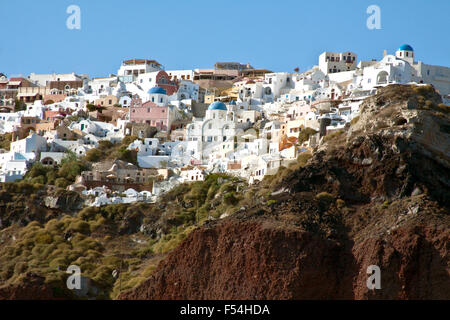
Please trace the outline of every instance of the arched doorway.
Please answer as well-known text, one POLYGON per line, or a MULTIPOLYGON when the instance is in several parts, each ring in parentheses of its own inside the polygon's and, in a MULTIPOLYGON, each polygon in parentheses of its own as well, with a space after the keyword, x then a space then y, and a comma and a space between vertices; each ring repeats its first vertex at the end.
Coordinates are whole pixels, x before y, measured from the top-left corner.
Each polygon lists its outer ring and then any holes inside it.
POLYGON ((389 76, 387 72, 385 71, 380 71, 382 72, 378 73, 377 78, 377 84, 386 84, 388 80, 388 76, 389 76))

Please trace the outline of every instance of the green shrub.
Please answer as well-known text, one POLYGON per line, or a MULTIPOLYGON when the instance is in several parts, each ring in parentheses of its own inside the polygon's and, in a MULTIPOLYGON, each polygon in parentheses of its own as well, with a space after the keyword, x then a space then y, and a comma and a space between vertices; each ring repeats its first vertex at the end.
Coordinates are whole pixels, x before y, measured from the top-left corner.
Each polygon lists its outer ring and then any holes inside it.
POLYGON ((98 142, 98 149, 102 150, 106 150, 110 149, 114 147, 114 144, 110 141, 106 140, 102 140, 98 142))
POLYGON ((355 124, 359 121, 360 117, 361 116, 357 116, 355 117, 350 121, 350 125, 354 125, 355 124))
POLYGON ((301 144, 306 141, 309 140, 310 136, 316 134, 317 132, 317 131, 309 127, 306 128, 301 130, 298 137, 298 143, 301 144))
POLYGON ((343 134, 344 132, 344 130, 339 130, 335 132, 334 132, 323 137, 324 141, 327 142, 334 139, 335 138, 343 134))
POLYGON ((121 142, 121 146, 127 147, 133 142, 136 140, 141 140, 136 136, 127 136, 123 138, 121 142))
POLYGON ((332 203, 334 203, 335 199, 334 196, 329 193, 325 192, 322 192, 316 195, 316 199, 318 202, 320 208, 324 210, 327 210, 332 203))
POLYGON ((1 149, 10 150, 10 145, 12 141, 12 133, 7 133, 0 135, 0 147, 1 149))
POLYGON ((74 182, 76 177, 81 174, 82 171, 86 170, 86 168, 81 162, 77 161, 70 161, 63 163, 58 171, 58 175, 59 177, 63 177, 69 181, 73 183, 74 182))
POLYGON ((49 233, 45 232, 38 235, 37 235, 36 239, 36 243, 41 244, 51 244, 53 240, 52 236, 49 233))
POLYGON ((118 150, 117 150, 115 155, 117 159, 128 162, 133 164, 137 164, 137 152, 134 150, 129 150, 124 147, 122 147, 118 150))
POLYGON ((85 107, 87 108, 89 112, 93 112, 99 110, 101 110, 101 108, 96 106, 97 105, 91 104, 89 104, 85 107))
POLYGON ((46 180, 44 176, 40 176, 33 178, 30 182, 34 184, 40 184, 44 185, 46 181, 46 180))
POLYGON ((49 266, 50 268, 58 270, 65 270, 69 266, 69 262, 67 261, 65 257, 60 257, 56 258, 51 261, 50 260, 49 266))
POLYGON ((450 112, 450 106, 448 105, 446 105, 442 103, 440 104, 436 107, 438 111, 443 112, 445 114, 449 114, 450 112))
POLYGON ((233 206, 237 204, 239 200, 238 199, 235 195, 235 193, 234 192, 230 192, 226 194, 225 194, 223 199, 225 204, 227 205, 231 205, 233 206))
POLYGON ((346 205, 345 201, 341 199, 337 199, 336 202, 336 206, 340 209, 344 208, 346 205))
POLYGON ((60 177, 62 178, 57 178, 54 183, 57 187, 65 189, 69 184, 70 186, 70 182, 64 178, 60 177))
POLYGON ((308 161, 308 160, 312 158, 312 156, 311 152, 303 152, 297 157, 297 161, 300 166, 305 166, 308 161))
POLYGON ((115 279, 112 274, 112 271, 115 269, 108 266, 100 266, 92 272, 93 274, 93 280, 102 287, 112 287, 115 281, 115 279))
POLYGON ((84 221, 73 221, 70 225, 68 229, 70 231, 78 232, 82 234, 86 234, 86 235, 90 234, 90 224, 84 221))
POLYGON ((86 161, 93 162, 97 162, 101 160, 104 156, 103 152, 96 148, 95 148, 88 150, 84 158, 86 161))
POLYGON ((25 180, 21 180, 18 182, 9 182, 1 184, 3 190, 7 191, 9 193, 28 194, 32 194, 43 188, 43 185, 38 183, 32 183, 25 180))

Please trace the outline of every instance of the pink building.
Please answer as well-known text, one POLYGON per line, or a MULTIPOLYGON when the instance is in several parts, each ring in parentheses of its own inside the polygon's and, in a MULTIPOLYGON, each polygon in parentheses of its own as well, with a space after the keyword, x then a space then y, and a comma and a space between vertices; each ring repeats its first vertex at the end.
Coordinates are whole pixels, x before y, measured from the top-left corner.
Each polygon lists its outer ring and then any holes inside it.
POLYGON ((157 128, 158 129, 163 131, 167 131, 171 124, 172 120, 171 109, 167 106, 159 106, 154 103, 150 101, 143 104, 139 96, 135 95, 132 99, 130 106, 130 121, 133 123, 146 123, 157 128))

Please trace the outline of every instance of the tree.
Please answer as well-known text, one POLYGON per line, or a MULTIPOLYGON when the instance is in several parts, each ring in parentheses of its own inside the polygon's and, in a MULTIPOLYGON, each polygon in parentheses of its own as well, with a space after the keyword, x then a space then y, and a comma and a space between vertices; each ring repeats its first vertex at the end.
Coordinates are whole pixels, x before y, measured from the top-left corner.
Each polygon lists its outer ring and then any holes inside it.
POLYGON ((14 110, 15 112, 20 111, 26 110, 27 106, 25 105, 27 104, 22 101, 17 99, 15 101, 15 108, 14 110))
POLYGON ((317 131, 311 128, 308 127, 300 131, 298 138, 298 143, 301 144, 306 141, 309 140, 310 136, 316 134, 317 132, 317 131))
POLYGON ((99 149, 95 148, 94 148, 87 151, 85 156, 85 160, 91 162, 98 162, 104 155, 99 149))
POLYGON ((70 182, 74 182, 76 177, 81 174, 82 171, 86 170, 86 166, 80 161, 78 160, 76 156, 73 152, 69 151, 66 156, 61 162, 61 166, 59 170, 58 171, 58 175, 59 177, 63 177, 70 182))
POLYGON ((92 104, 89 104, 86 106, 89 112, 92 112, 96 111, 100 109, 101 108, 97 106, 92 104))
POLYGON ((128 162, 133 164, 137 164, 137 152, 133 150, 129 150, 125 148, 121 147, 117 152, 117 159, 128 162))
POLYGON ((0 148, 7 150, 11 149, 10 148, 10 145, 12 141, 12 133, 6 133, 2 135, 0 135, 0 148))
POLYGON ((114 145, 111 141, 107 140, 102 140, 100 141, 99 141, 98 145, 98 149, 103 150, 105 150, 110 149, 114 147, 114 145))
POLYGON ((128 147, 130 144, 136 140, 141 140, 136 136, 127 136, 123 138, 121 142, 121 145, 124 146, 128 147))

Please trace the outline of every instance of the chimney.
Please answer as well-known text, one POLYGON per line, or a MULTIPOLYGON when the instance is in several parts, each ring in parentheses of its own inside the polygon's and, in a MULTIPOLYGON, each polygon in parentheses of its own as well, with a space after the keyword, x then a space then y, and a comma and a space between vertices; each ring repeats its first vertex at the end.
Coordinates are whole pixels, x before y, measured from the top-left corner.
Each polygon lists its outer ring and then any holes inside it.
POLYGON ((320 130, 319 128, 320 137, 321 137, 325 136, 327 132, 326 131, 326 127, 331 124, 331 119, 329 118, 321 118, 319 124, 320 122, 320 130))
POLYGON ((383 58, 387 55, 387 51, 386 48, 383 52, 383 58))

